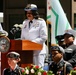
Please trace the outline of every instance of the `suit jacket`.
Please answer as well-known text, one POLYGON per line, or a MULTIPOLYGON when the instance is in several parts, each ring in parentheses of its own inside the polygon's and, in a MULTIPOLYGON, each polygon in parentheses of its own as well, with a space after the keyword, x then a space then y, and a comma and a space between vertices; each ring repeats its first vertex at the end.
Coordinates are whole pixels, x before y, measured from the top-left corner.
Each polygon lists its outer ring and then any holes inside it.
POLYGON ((67 75, 68 73, 70 73, 71 70, 72 70, 72 65, 70 63, 67 62, 62 59, 57 65, 55 62, 52 62, 52 64, 51 65, 49 65, 49 70, 53 71, 53 72, 55 75, 58 75, 58 73, 60 73, 59 75, 67 75), (66 72, 66 74, 64 74, 64 70, 66 72), (66 63, 66 66, 65 66, 66 63), (65 67, 65 68, 64 68, 65 67), (65 70, 66 70, 66 71, 65 70))

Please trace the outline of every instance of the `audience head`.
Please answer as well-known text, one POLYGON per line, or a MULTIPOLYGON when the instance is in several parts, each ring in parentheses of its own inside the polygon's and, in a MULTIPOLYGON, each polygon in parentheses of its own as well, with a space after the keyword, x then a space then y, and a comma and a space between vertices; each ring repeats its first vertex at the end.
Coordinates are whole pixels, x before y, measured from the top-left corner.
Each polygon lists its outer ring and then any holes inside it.
POLYGON ((64 49, 60 46, 56 45, 57 46, 51 46, 51 48, 52 60, 57 63, 61 60, 62 57, 63 59, 63 54, 65 53, 64 49))

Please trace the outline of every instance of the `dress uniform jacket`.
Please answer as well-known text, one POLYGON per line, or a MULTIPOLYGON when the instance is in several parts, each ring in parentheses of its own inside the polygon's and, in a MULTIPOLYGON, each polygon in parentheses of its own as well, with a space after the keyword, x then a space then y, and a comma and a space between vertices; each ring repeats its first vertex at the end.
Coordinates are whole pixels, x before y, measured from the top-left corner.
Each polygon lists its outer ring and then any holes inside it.
POLYGON ((53 63, 49 66, 49 70, 54 71, 52 72, 56 75, 60 74, 58 75, 67 75, 69 72, 70 74, 70 72, 72 69, 72 65, 71 64, 67 62, 62 59, 57 65, 55 62, 51 62, 53 63))
POLYGON ((17 65, 18 66, 14 69, 16 70, 12 70, 9 68, 5 68, 3 72, 3 75, 21 75, 22 73, 23 68, 22 68, 17 65))
POLYGON ((36 55, 41 54, 46 54, 46 49, 45 42, 47 38, 47 29, 45 21, 43 19, 39 18, 40 19, 33 19, 31 23, 30 24, 30 28, 29 25, 30 20, 26 19, 23 23, 23 26, 21 34, 21 39, 30 40, 30 41, 38 43, 43 45, 43 49, 41 50, 34 51, 35 56, 36 55))
POLYGON ((70 63, 71 63, 74 68, 76 65, 76 45, 72 44, 74 45, 71 45, 65 49, 64 59, 70 63))

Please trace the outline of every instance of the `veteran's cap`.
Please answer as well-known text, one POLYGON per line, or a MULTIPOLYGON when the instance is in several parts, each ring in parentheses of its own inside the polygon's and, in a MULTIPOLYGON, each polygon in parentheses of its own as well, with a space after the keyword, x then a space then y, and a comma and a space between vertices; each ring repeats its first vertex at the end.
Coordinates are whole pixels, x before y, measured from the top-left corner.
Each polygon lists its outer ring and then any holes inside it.
POLYGON ((52 46, 51 49, 51 51, 58 51, 62 53, 65 53, 64 49, 60 46, 52 46))
POLYGON ((9 52, 7 55, 8 58, 13 58, 18 59, 20 56, 20 54, 16 52, 9 52))

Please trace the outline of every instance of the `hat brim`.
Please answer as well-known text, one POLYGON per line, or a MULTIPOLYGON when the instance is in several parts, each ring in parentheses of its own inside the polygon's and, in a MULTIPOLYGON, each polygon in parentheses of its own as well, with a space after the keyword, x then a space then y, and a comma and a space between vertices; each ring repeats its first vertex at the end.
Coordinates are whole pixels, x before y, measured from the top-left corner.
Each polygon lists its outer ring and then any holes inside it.
POLYGON ((37 8, 25 8, 24 11, 28 11, 37 10, 37 8))
POLYGON ((55 37, 58 41, 62 41, 64 39, 64 35, 58 35, 55 37))
POLYGON ((25 7, 24 11, 31 11, 31 9, 26 9, 25 7))
POLYGON ((1 30, 3 31, 0 31, 0 36, 8 36, 8 32, 4 31, 6 30, 1 30))
POLYGON ((75 37, 76 37, 76 30, 71 29, 67 29, 69 30, 66 30, 64 36, 67 32, 67 34, 72 35, 75 37))

